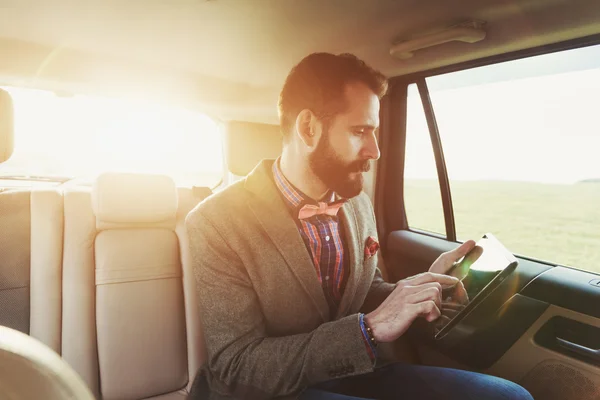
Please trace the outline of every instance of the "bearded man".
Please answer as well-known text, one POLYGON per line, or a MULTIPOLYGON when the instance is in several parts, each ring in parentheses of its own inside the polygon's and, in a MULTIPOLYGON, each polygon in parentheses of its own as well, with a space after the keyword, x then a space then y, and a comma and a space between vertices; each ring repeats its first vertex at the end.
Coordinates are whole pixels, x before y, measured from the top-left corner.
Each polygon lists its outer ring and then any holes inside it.
POLYGON ((376 225, 372 205, 363 189, 363 174, 380 155, 376 135, 379 124, 380 101, 387 89, 387 79, 354 56, 314 53, 302 60, 288 75, 280 95, 279 112, 284 145, 282 155, 276 160, 263 160, 246 178, 204 201, 187 217, 186 224, 189 233, 208 359, 196 380, 191 398, 201 398, 199 387, 208 386, 210 399, 362 399, 532 399, 521 386, 498 378, 470 372, 397 363, 385 364, 382 349, 403 335, 417 317, 432 322, 440 317, 442 288, 458 285, 458 279, 443 274, 472 248, 475 242, 469 241, 439 258, 426 273, 394 283, 385 282, 381 276, 376 225))

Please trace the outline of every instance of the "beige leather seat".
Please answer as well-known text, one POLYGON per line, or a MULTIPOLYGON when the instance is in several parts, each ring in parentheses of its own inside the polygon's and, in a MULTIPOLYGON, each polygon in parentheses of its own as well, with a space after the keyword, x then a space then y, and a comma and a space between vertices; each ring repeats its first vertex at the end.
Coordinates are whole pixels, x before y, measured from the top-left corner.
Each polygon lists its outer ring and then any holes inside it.
POLYGON ((30 277, 30 244, 31 216, 30 209, 31 195, 29 191, 21 190, 11 190, 0 193, 0 254, 3 254, 0 258, 0 325, 6 326, 28 334, 30 327, 29 287, 30 277))
POLYGON ((63 233, 63 200, 61 192, 54 189, 36 189, 32 190, 6 190, 0 194, 0 271, 0 324, 31 335, 45 344, 60 354, 61 284, 62 243, 63 233))
POLYGON ((48 400, 94 400, 93 395, 81 379, 66 362, 62 360, 58 354, 40 342, 21 332, 5 327, 0 327, 0 399, 9 400, 41 399, 48 400))
POLYGON ((91 192, 85 188, 68 188, 64 194, 64 225, 62 345, 62 357, 81 375, 96 396, 106 399, 142 399, 146 398, 175 399, 185 398, 194 376, 203 359, 203 353, 195 289, 184 226, 185 215, 199 202, 188 189, 177 190, 172 180, 162 175, 111 174, 99 176, 91 192))

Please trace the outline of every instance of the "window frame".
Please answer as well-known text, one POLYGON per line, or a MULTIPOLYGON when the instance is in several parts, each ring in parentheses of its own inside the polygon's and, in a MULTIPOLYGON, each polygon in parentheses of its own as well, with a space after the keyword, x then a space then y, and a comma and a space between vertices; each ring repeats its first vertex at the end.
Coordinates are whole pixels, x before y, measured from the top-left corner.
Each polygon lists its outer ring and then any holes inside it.
MULTIPOLYGON (((398 77, 391 78, 388 94, 382 99, 380 118, 381 123, 380 137, 381 157, 378 162, 375 197, 375 211, 379 237, 387 238, 391 232, 405 230, 458 243, 450 188, 440 135, 426 82, 427 78, 439 75, 505 62, 596 45, 600 45, 600 33, 577 39, 557 43, 488 57, 398 77), (426 118, 436 164, 446 230, 445 234, 426 231, 409 226, 404 201, 404 175, 406 140, 406 128, 408 88, 412 83, 417 86, 426 118)), ((525 259, 537 262, 544 262, 527 256, 518 256, 525 259)), ((382 248, 385 255, 386 249, 384 240, 382 248)))

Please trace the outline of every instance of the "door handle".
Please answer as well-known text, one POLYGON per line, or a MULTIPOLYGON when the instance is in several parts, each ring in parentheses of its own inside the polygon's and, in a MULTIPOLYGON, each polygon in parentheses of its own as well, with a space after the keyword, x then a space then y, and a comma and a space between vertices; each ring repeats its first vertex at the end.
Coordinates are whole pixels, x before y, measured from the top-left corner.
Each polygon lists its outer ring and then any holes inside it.
POLYGON ((591 358, 597 361, 600 361, 600 349, 592 349, 564 339, 556 337, 558 344, 562 347, 577 353, 591 358))

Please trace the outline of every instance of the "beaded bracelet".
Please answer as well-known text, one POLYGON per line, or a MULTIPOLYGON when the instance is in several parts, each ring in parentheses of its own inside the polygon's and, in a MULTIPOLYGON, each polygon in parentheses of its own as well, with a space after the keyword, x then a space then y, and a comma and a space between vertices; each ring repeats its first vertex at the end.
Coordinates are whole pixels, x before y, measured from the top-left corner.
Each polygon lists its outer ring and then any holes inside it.
POLYGON ((366 331, 370 341, 373 346, 373 347, 377 347, 378 343, 375 338, 372 330, 363 317, 363 323, 365 327, 366 331))

